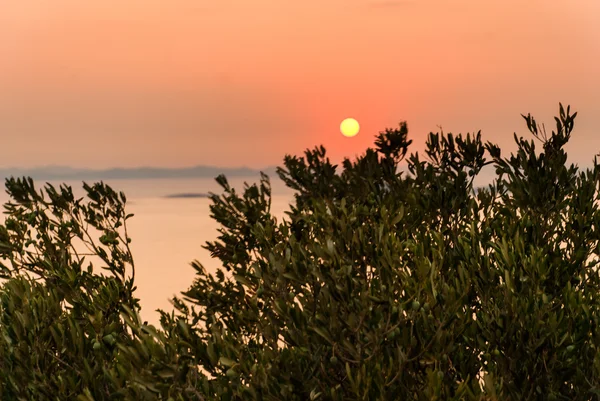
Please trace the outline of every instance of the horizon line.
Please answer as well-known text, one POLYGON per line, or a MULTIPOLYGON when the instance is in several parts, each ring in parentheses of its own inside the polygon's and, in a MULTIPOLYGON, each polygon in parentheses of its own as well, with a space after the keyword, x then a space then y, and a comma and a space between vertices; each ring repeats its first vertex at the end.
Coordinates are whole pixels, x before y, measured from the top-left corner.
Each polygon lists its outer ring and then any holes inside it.
POLYGON ((263 167, 252 167, 244 165, 240 166, 221 166, 206 164, 201 164, 179 167, 157 166, 144 165, 128 167, 121 166, 105 167, 77 167, 68 165, 54 164, 47 164, 45 165, 29 166, 25 167, 13 166, 0 166, 0 170, 30 170, 53 169, 66 169, 84 171, 92 171, 96 172, 100 171, 119 170, 137 170, 142 169, 165 170, 179 170, 201 168, 216 169, 239 170, 252 170, 259 171, 280 167, 276 165, 272 165, 263 167))

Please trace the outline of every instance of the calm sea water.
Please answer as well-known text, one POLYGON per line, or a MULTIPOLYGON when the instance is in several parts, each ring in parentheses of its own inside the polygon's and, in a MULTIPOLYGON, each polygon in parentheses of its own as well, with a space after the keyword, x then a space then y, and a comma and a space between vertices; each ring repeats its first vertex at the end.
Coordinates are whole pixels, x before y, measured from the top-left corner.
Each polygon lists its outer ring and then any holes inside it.
MULTIPOLYGON (((207 250, 200 247, 207 242, 215 240, 218 234, 219 225, 210 218, 210 200, 205 198, 164 198, 168 195, 182 193, 223 193, 222 188, 211 178, 194 179, 124 180, 104 181, 115 190, 125 192, 127 199, 127 211, 136 215, 128 221, 128 231, 132 241, 131 246, 136 267, 137 296, 141 299, 142 318, 154 324, 158 324, 158 314, 155 309, 172 310, 169 298, 189 288, 194 278, 194 271, 190 264, 194 259, 200 261, 210 272, 221 266, 219 261, 211 258, 207 250)), ((293 199, 293 192, 277 177, 271 177, 272 201, 271 212, 280 222, 293 199)), ((259 182, 259 176, 254 177, 230 178, 229 183, 241 194, 244 182, 250 184, 259 182)), ((66 181, 78 196, 84 194, 81 181, 66 181)), ((3 190, 0 194, 0 203, 4 204, 8 199, 8 195, 3 190)), ((52 181, 57 187, 61 182, 52 181)), ((39 181, 37 187, 44 183, 39 181)))

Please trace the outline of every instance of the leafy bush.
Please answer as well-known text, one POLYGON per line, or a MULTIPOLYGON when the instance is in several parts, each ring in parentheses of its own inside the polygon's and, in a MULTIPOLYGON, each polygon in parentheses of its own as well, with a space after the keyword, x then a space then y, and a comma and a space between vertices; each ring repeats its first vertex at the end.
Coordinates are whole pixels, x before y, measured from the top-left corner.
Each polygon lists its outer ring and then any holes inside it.
POLYGON ((0 272, 3 282, 0 294, 0 400, 50 400, 155 399, 160 387, 168 393, 173 383, 161 387, 162 376, 171 377, 168 362, 172 358, 164 353, 165 333, 157 333, 139 322, 139 304, 134 295, 134 267, 126 228, 125 197, 102 183, 85 187, 89 202, 74 198, 71 188, 62 185, 58 191, 48 183, 44 191, 37 192, 31 179, 16 180, 11 178, 6 181, 7 191, 13 200, 4 206, 8 215, 0 230, 0 272), (139 340, 141 328, 160 340, 159 341, 139 340), (92 260, 100 263, 107 274, 95 272, 92 260), (151 355, 161 359, 150 362, 151 355), (143 367, 139 373, 134 370, 143 367))
POLYGON ((191 287, 173 300, 176 312, 162 312, 160 330, 141 323, 132 274, 126 276, 126 267, 133 267, 125 226, 124 198, 101 183, 87 188, 89 203, 73 199, 71 189, 46 187, 48 202, 35 191, 31 180, 7 180, 7 188, 15 203, 7 205, 8 220, 0 229, 5 283, 0 294, 0 399, 42 399, 303 400, 445 400, 596 399, 599 393, 598 322, 600 299, 597 267, 599 251, 598 164, 583 172, 568 163, 564 148, 572 132, 575 115, 561 106, 555 129, 550 136, 529 115, 524 117, 533 140, 516 137, 517 152, 504 159, 497 145, 482 142, 480 135, 429 134, 424 160, 417 153, 407 156, 409 175, 398 172, 410 145, 406 123, 378 134, 374 147, 354 162, 345 159, 339 175, 321 147, 305 152, 305 158, 287 156, 277 175, 297 194, 286 219, 278 222, 270 213, 270 184, 267 176, 238 194, 221 175, 217 179, 224 193, 212 195, 211 215, 221 226, 219 238, 205 246, 224 266, 211 274, 198 262, 192 262, 197 276, 191 287), (93 257, 99 257, 111 274, 105 277, 83 268, 83 257, 72 245, 73 238, 88 242, 93 257), (489 187, 473 189, 473 179, 487 165, 495 167, 497 177, 489 187))

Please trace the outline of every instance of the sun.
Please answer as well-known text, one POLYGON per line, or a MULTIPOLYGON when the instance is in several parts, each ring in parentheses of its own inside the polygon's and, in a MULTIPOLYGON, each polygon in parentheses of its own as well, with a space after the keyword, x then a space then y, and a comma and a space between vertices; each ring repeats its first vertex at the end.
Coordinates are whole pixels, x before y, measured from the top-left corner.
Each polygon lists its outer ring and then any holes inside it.
POLYGON ((353 118, 346 118, 341 122, 340 126, 340 130, 343 135, 347 137, 352 137, 358 134, 360 127, 358 121, 353 118))

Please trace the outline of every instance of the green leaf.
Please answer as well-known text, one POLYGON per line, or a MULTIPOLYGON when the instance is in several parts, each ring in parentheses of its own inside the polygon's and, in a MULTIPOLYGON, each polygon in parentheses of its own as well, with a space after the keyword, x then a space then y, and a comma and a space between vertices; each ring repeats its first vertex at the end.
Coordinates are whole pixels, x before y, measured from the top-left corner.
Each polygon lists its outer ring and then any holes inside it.
POLYGON ((331 344, 333 344, 333 342, 331 338, 327 332, 326 329, 317 327, 311 327, 311 329, 331 344))
POLYGON ((219 363, 225 366, 230 367, 234 365, 235 363, 236 362, 231 359, 226 357, 220 357, 219 359, 219 363))

